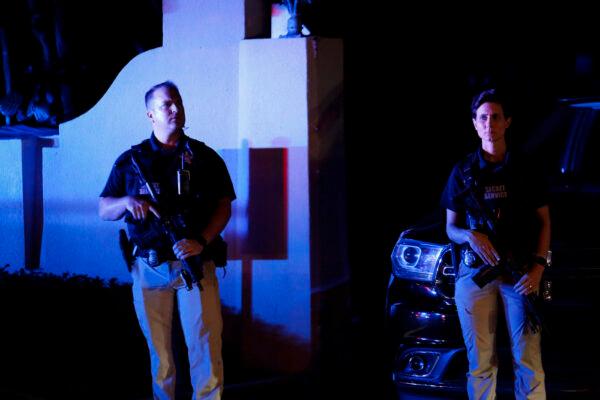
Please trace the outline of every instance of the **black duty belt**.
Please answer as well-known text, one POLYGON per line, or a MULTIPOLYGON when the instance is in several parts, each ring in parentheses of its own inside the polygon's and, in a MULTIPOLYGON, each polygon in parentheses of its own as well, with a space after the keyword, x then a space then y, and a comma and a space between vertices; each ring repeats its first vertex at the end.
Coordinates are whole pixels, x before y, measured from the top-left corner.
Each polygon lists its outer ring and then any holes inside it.
POLYGON ((146 263, 152 267, 156 267, 166 261, 175 261, 176 259, 172 249, 160 249, 149 248, 147 249, 137 248, 134 254, 134 256, 142 258, 146 263))

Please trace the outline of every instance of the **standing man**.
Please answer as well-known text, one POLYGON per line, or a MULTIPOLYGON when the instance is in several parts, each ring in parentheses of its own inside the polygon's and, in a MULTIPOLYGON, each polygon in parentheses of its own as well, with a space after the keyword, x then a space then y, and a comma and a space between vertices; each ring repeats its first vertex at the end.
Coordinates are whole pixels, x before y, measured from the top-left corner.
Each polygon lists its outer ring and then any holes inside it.
POLYGON ((171 341, 171 329, 175 297, 187 347, 194 399, 220 399, 223 387, 222 342, 222 321, 218 282, 215 273, 215 263, 224 264, 224 244, 220 235, 231 217, 231 203, 236 197, 229 174, 223 161, 214 150, 184 134, 185 114, 183 103, 177 86, 169 80, 151 87, 145 95, 147 115, 154 129, 150 137, 119 156, 115 163, 99 201, 99 214, 102 219, 114 221, 125 217, 130 237, 134 247, 131 268, 134 304, 139 323, 146 339, 150 354, 154 399, 175 399, 175 366, 171 341), (175 221, 180 235, 174 242, 164 231, 160 221, 175 221), (202 259, 199 265, 200 269, 192 270, 191 283, 186 260, 202 259), (136 169, 135 163, 142 170, 151 188, 145 185, 136 169), (150 196, 153 187, 159 204, 155 203, 150 196))
POLYGON ((461 246, 461 258, 455 290, 455 299, 467 352, 469 367, 467 387, 469 399, 494 399, 496 394, 497 360, 495 343, 498 303, 500 298, 506 317, 514 362, 515 392, 516 399, 545 399, 544 375, 540 349, 540 331, 529 324, 526 296, 539 290, 542 274, 547 263, 550 240, 550 220, 547 193, 542 177, 534 176, 526 165, 527 160, 508 150, 504 134, 512 121, 506 101, 495 89, 480 92, 472 101, 472 120, 482 146, 455 166, 448 180, 442 203, 447 210, 446 230, 450 239, 461 246), (499 276, 481 271, 505 271, 516 265, 523 267, 516 277, 505 273, 499 276))

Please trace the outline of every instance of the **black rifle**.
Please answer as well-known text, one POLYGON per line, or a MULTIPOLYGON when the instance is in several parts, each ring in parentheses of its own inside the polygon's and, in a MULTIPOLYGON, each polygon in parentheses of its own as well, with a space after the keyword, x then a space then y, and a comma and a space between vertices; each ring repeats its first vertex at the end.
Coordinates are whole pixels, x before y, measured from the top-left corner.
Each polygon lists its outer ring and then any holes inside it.
MULTIPOLYGON (((188 291, 193 289, 193 283, 197 283, 198 287, 202 290, 200 282, 203 277, 203 258, 199 255, 194 255, 181 260, 182 268, 180 273, 188 291)), ((181 225, 171 217, 162 216, 156 219, 162 229, 164 234, 168 237, 173 245, 184 238, 178 228, 181 225)), ((157 196, 154 189, 137 162, 133 150, 131 154, 132 165, 142 182, 146 187, 151 198, 156 205, 160 206, 157 196)))
MULTIPOLYGON (((463 197, 468 210, 475 221, 477 221, 479 226, 469 226, 469 229, 480 231, 484 230, 489 235, 496 236, 496 218, 490 211, 481 201, 477 195, 474 180, 472 176, 468 176, 466 180, 466 187, 463 191, 456 195, 457 198, 463 197)), ((497 265, 482 265, 472 279, 481 289, 486 285, 502 275, 509 276, 515 283, 519 281, 524 274, 525 265, 521 265, 510 259, 501 259, 497 265)), ((540 297, 536 292, 526 295, 524 303, 526 322, 526 330, 535 333, 541 328, 543 323, 539 309, 540 297)))
MULTIPOLYGON (((521 266, 510 261, 501 261, 497 266, 486 265, 482 266, 476 274, 471 279, 481 288, 501 275, 510 276, 515 283, 519 281, 524 274, 521 266)), ((539 309, 541 300, 540 296, 537 292, 533 292, 526 295, 524 303, 526 322, 526 330, 535 333, 541 328, 543 323, 539 309)))

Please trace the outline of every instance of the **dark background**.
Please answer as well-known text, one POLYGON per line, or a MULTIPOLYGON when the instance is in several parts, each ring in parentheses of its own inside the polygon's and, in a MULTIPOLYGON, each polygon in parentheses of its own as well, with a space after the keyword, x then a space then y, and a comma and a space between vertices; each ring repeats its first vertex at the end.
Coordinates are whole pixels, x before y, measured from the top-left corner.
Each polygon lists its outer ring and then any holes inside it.
MULTIPOLYGON (((137 53, 162 45, 162 0, 131 0, 123 1, 113 0, 91 1, 63 0, 17 0, 3 2, 0 8, 0 27, 5 37, 12 90, 24 96, 24 109, 35 92, 36 84, 56 97, 51 111, 59 116, 59 122, 71 119, 90 109, 106 91, 118 73, 137 53), (47 46, 48 52, 44 53, 43 46, 47 46)), ((6 83, 5 74, 0 72, 0 101, 5 93, 6 83)), ((35 126, 38 122, 31 118, 23 122, 35 126)), ((0 66, 4 66, 3 59, 0 59, 0 66)))
MULTIPOLYGON (((345 133, 347 162, 349 249, 352 276, 351 289, 353 358, 365 366, 355 374, 380 380, 383 375, 383 345, 385 289, 390 270, 389 255, 401 231, 437 209, 440 194, 452 164, 478 145, 470 120, 470 99, 477 90, 490 85, 500 85, 511 92, 515 106, 514 121, 510 133, 516 143, 522 141, 552 109, 559 98, 600 95, 600 72, 597 25, 591 5, 565 4, 553 7, 546 4, 530 11, 506 2, 480 3, 476 5, 398 4, 313 0, 312 6, 306 10, 306 23, 315 35, 344 38, 345 51, 345 133)), ((91 107, 106 90, 118 72, 137 53, 161 45, 161 1, 145 0, 88 2, 55 0, 43 3, 52 10, 45 12, 50 21, 61 16, 68 52, 52 71, 41 72, 38 44, 31 31, 30 12, 25 1, 6 2, 0 22, 6 31, 10 46, 14 80, 25 88, 33 76, 50 76, 65 82, 72 88, 73 110, 65 119, 81 114, 91 107)))
POLYGON ((406 6, 389 7, 381 2, 379 7, 354 6, 349 10, 344 29, 345 48, 346 130, 348 170, 349 249, 352 272, 352 302, 357 324, 356 354, 360 364, 375 367, 372 378, 387 377, 385 373, 384 320, 385 290, 390 271, 390 253, 401 231, 438 209, 440 195, 453 164, 477 147, 477 138, 471 123, 470 102, 473 95, 486 85, 500 85, 511 93, 514 103, 513 125, 509 133, 516 144, 524 140, 553 108, 558 98, 600 95, 600 71, 596 24, 591 10, 573 3, 552 9, 548 5, 529 11, 506 2, 493 2, 459 6, 454 2, 441 6, 426 1, 421 7, 409 2, 406 6))

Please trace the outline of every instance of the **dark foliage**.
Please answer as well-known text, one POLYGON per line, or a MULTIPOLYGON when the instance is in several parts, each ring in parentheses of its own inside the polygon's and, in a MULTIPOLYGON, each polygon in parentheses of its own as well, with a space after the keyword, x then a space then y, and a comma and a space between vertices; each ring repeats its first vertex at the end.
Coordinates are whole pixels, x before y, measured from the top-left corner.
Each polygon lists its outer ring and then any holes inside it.
MULTIPOLYGON (((0 398, 15 399, 142 399, 151 397, 149 359, 145 341, 137 322, 132 302, 131 285, 121 282, 68 273, 60 275, 23 270, 9 272, 7 266, 0 268, 0 378, 0 398)), ((270 325, 258 320, 245 320, 234 310, 224 307, 224 339, 223 354, 226 371, 228 398, 243 398, 248 391, 257 390, 254 382, 269 381, 270 390, 284 390, 290 381, 302 384, 306 378, 299 376, 294 377, 281 371, 274 371, 268 359, 277 355, 306 352, 305 344, 286 334, 281 327, 270 325), (253 343, 266 343, 259 348, 247 346, 253 343)), ((178 368, 177 392, 184 398, 190 397, 186 358, 176 354, 185 354, 185 344, 176 318, 174 318, 174 343, 178 368)))

